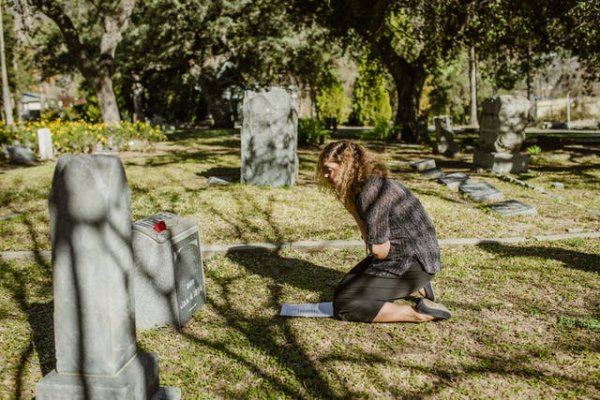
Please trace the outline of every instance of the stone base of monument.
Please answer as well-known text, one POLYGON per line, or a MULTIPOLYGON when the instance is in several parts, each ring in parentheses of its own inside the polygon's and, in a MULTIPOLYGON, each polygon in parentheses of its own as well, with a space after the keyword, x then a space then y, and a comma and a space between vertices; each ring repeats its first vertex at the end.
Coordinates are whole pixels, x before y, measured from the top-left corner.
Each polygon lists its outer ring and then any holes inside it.
POLYGON ((137 353, 117 374, 110 376, 59 373, 54 370, 36 384, 36 400, 56 400, 60 399, 85 400, 142 400, 155 399, 155 396, 178 396, 176 397, 161 397, 166 400, 179 400, 181 396, 179 389, 167 388, 159 388, 158 356, 153 353, 137 353))
POLYGON ((473 159, 474 165, 499 173, 512 173, 525 172, 528 170, 529 156, 525 154, 517 153, 506 153, 486 152, 479 149, 475 150, 473 159))
POLYGON ((181 218, 173 213, 161 212, 136 222, 132 226, 132 243, 135 266, 134 282, 136 329, 144 329, 164 325, 182 327, 191 319, 194 313, 204 305, 206 299, 204 277, 197 222, 190 218, 181 218))

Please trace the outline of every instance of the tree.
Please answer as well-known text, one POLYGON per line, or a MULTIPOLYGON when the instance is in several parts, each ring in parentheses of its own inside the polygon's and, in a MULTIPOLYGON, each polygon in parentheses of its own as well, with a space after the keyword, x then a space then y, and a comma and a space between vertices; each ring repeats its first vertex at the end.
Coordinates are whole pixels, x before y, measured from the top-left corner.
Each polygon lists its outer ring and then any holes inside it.
POLYGON ((13 126, 14 124, 12 104, 10 93, 7 70, 5 52, 5 48, 4 31, 3 22, 2 1, 0 0, 0 65, 2 81, 2 99, 4 108, 5 124, 8 126, 13 126))
POLYGON ((353 108, 354 116, 359 124, 364 125, 373 125, 382 120, 390 120, 392 116, 392 112, 389 95, 385 85, 384 76, 378 63, 365 57, 361 61, 358 71, 358 76, 353 89, 353 108))
POLYGON ((316 98, 316 104, 319 118, 325 122, 327 127, 332 126, 333 130, 337 130, 337 125, 345 123, 349 115, 350 101, 344 93, 344 89, 339 79, 334 73, 329 72, 323 80, 318 94, 316 98))
POLYGON ((318 82, 319 73, 330 60, 323 50, 327 47, 320 33, 323 29, 316 27, 299 30, 293 25, 284 3, 263 0, 248 2, 190 0, 184 4, 175 0, 148 0, 137 6, 131 18, 131 28, 126 33, 122 43, 129 51, 117 53, 120 74, 119 83, 130 108, 136 104, 146 114, 159 114, 168 119, 202 120, 210 113, 218 126, 231 125, 229 95, 247 89, 277 85, 287 86, 291 84, 301 88, 309 87, 314 101, 316 92, 311 89, 318 82), (165 25, 164 21, 178 21, 165 25))
POLYGON ((424 141, 425 137, 419 137, 417 126, 420 94, 429 71, 442 59, 451 57, 461 44, 462 32, 477 1, 442 0, 412 0, 391 2, 383 0, 370 1, 364 0, 341 1, 297 0, 294 4, 296 11, 302 15, 309 14, 316 18, 336 36, 346 38, 357 36, 372 54, 388 71, 394 82, 398 104, 395 119, 396 124, 402 126, 401 135, 397 138, 409 142, 424 141))
POLYGON ((21 11, 24 15, 29 6, 42 13, 55 23, 62 35, 62 42, 66 47, 66 51, 62 56, 61 60, 78 69, 96 95, 102 114, 103 120, 108 124, 120 124, 120 114, 113 86, 113 74, 115 70, 115 55, 117 47, 121 41, 123 33, 127 28, 129 20, 135 4, 135 0, 80 1, 20 0, 21 11))

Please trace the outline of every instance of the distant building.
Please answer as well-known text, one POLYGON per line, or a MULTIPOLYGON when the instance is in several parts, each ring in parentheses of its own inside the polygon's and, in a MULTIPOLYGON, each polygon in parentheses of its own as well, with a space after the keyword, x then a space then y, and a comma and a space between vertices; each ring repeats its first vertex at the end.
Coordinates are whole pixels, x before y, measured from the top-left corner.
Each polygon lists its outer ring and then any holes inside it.
POLYGON ((42 106, 41 101, 40 95, 32 93, 26 92, 21 98, 19 102, 19 120, 23 121, 39 119, 41 115, 42 106))

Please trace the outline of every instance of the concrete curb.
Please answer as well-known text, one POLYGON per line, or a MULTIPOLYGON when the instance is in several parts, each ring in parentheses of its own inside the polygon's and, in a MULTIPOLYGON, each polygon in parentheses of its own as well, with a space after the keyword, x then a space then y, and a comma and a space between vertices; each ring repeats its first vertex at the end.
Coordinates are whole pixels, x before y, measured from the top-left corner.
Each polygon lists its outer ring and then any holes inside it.
MULTIPOLYGON (((306 241, 284 242, 277 243, 269 242, 246 243, 236 244, 207 244, 202 246, 202 254, 204 259, 216 254, 225 254, 231 252, 258 251, 265 251, 287 249, 292 249, 308 251, 312 251, 332 249, 340 249, 365 248, 364 242, 360 240, 321 240, 319 241, 306 241)), ((584 232, 560 234, 537 235, 529 237, 522 236, 499 238, 462 238, 440 239, 439 243, 441 247, 462 246, 470 246, 484 244, 492 244, 521 243, 529 241, 553 241, 575 239, 589 239, 600 238, 600 231, 594 231, 590 232, 584 232)), ((37 258, 42 258, 47 259, 51 257, 51 251, 41 251, 37 252, 29 251, 9 251, 0 253, 1 260, 34 260, 37 258)))

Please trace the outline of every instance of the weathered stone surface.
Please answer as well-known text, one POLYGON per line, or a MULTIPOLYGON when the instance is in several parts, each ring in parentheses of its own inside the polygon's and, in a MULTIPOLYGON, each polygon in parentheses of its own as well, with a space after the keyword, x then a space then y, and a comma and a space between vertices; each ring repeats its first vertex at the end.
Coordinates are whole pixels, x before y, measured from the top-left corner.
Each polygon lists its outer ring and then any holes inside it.
POLYGON ((510 154, 512 153, 499 153, 476 150, 473 156, 473 161, 474 165, 499 173, 512 173, 525 172, 528 170, 529 160, 529 155, 520 153, 510 154))
POLYGON ((531 105, 528 99, 522 96, 501 95, 484 100, 482 104, 482 112, 480 118, 480 126, 479 149, 487 152, 510 153, 515 153, 519 151, 525 139, 525 131, 528 121, 528 116, 531 105))
POLYGON ((537 211, 535 207, 525 204, 515 200, 510 200, 501 202, 489 205, 488 208, 498 213, 506 216, 521 215, 536 215, 537 211))
POLYGON ((470 181, 464 183, 459 186, 459 191, 465 194, 471 198, 476 201, 495 201, 502 200, 503 196, 502 192, 486 182, 470 180, 470 181))
POLYGON ((211 185, 227 185, 231 183, 231 182, 225 179, 219 177, 211 176, 207 179, 208 184, 211 185))
POLYGON ((42 160, 46 160, 54 158, 54 152, 50 130, 47 128, 42 128, 37 130, 38 145, 39 157, 42 160))
POLYGON ((422 159, 410 163, 410 166, 414 168, 418 171, 420 172, 429 170, 437 168, 436 167, 436 163, 434 159, 422 159))
POLYGON ((452 128, 452 124, 450 116, 437 116, 432 120, 434 121, 436 136, 436 141, 435 148, 436 152, 444 155, 448 157, 452 157, 460 151, 460 147, 454 140, 454 133, 452 128))
POLYGON ((56 166, 50 198, 50 209, 55 307, 54 313, 57 363, 58 373, 78 373, 82 371, 92 374, 113 375, 135 355, 136 349, 134 324, 133 293, 129 289, 133 284, 133 262, 131 248, 130 192, 122 165, 118 157, 100 155, 92 156, 62 156, 56 166))
POLYGON ((463 173, 452 173, 439 178, 439 181, 444 184, 448 187, 453 190, 458 190, 459 186, 466 182, 470 180, 469 176, 463 173))
POLYGON ((155 353, 139 353, 127 363, 119 373, 109 376, 90 374, 63 374, 52 371, 36 384, 36 400, 60 400, 64 399, 75 400, 148 400, 158 392, 158 359, 155 353))
POLYGON ((433 169, 432 169, 421 172, 421 176, 424 178, 429 179, 437 179, 442 177, 446 175, 445 174, 442 170, 435 168, 433 169))
POLYGON ((205 286, 197 223, 192 218, 180 218, 175 214, 163 212, 133 223, 133 248, 135 264, 135 294, 136 328, 144 329, 162 325, 183 326, 190 320, 194 313, 205 304, 205 286))
POLYGON ((54 329, 56 352, 56 370, 42 379, 36 387, 38 399, 127 399, 144 400, 149 398, 158 390, 158 366, 156 356, 137 352, 133 295, 133 262, 131 244, 130 192, 122 165, 118 157, 105 155, 69 155, 60 158, 56 167, 49 199, 50 225, 52 249, 54 303, 54 329))
POLYGON ((12 145, 6 146, 6 148, 8 155, 9 162, 13 164, 31 164, 36 162, 36 158, 32 150, 25 146, 17 144, 18 145, 12 145))
POLYGON ((297 140, 297 114, 295 100, 286 90, 279 88, 274 88, 269 91, 263 92, 245 91, 243 106, 243 124, 241 134, 241 182, 259 185, 282 186, 290 186, 295 184, 298 173, 297 140))

